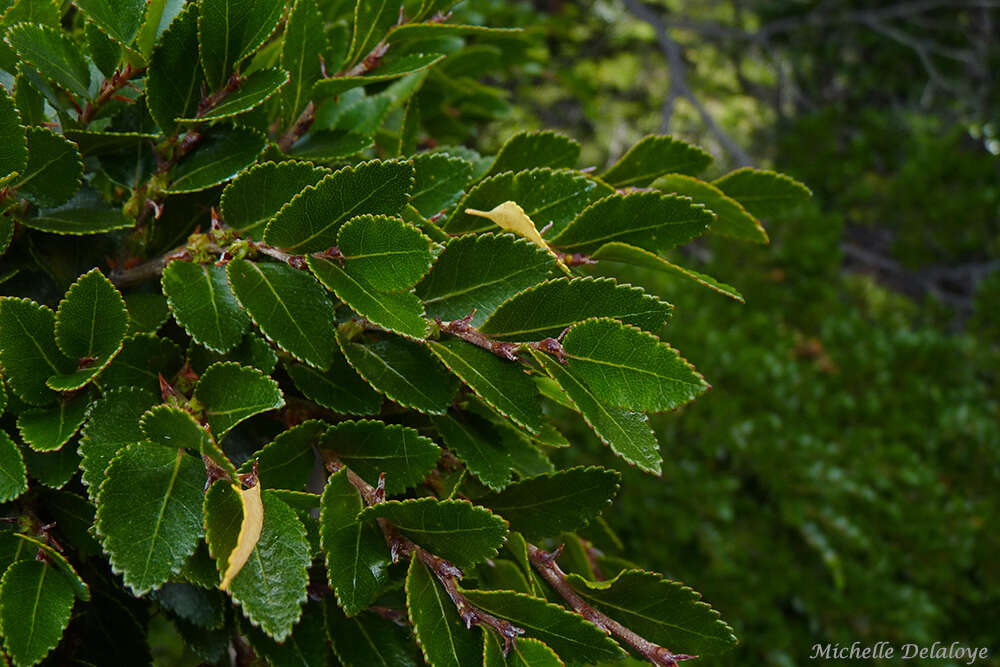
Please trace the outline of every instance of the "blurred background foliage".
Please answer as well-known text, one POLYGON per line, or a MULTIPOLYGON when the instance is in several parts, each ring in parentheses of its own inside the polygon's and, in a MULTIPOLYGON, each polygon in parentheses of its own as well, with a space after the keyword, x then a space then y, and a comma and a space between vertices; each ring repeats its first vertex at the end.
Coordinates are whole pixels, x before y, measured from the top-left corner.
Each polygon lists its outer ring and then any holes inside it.
MULTIPOLYGON (((527 39, 516 48, 521 65, 503 75, 485 70, 488 84, 508 91, 509 113, 478 133, 454 138, 491 153, 511 133, 526 127, 557 128, 584 142, 583 164, 608 165, 644 134, 669 132, 714 151, 716 175, 746 163, 783 170, 812 187, 815 200, 795 213, 767 221, 771 245, 750 247, 710 237, 682 262, 735 285, 746 297, 746 306, 661 278, 659 293, 677 306, 666 335, 708 378, 715 390, 682 411, 657 417, 668 464, 659 480, 631 471, 609 520, 635 559, 690 584, 735 624, 742 646, 718 664, 802 665, 815 643, 960 641, 1000 655, 1000 222, 999 7, 991 2, 804 0, 510 2, 474 0, 455 8, 458 21, 527 27, 527 39)), ((615 462, 567 417, 565 430, 576 444, 562 463, 615 462)), ((613 558, 613 541, 595 534, 592 546, 613 558)))

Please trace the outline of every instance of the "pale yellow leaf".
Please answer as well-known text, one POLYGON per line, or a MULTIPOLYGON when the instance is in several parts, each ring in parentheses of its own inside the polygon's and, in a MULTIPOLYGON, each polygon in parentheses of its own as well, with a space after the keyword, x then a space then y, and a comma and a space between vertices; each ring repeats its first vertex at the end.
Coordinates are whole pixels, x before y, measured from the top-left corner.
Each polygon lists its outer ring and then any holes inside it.
POLYGON ((547 244, 537 229, 536 225, 520 206, 515 201, 507 201, 488 211, 483 211, 475 209, 465 209, 465 213, 479 217, 487 218, 503 229, 522 236, 551 254, 556 260, 562 270, 569 276, 570 272, 561 259, 547 244))
POLYGON ((236 546, 231 553, 227 569, 219 586, 220 590, 226 590, 234 577, 238 574, 249 558, 255 547, 261 535, 263 520, 263 510, 260 483, 242 491, 236 484, 232 487, 238 492, 243 508, 243 518, 236 546))

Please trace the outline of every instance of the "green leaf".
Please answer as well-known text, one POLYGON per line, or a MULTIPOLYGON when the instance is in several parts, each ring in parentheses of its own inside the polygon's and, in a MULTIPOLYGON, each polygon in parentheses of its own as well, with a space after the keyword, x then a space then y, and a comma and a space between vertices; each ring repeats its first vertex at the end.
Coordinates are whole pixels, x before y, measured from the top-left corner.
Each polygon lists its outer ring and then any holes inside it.
POLYGON ((162 288, 174 317, 195 341, 203 346, 220 353, 225 353, 240 342, 250 323, 249 318, 237 302, 230 289, 225 268, 214 264, 205 265, 186 261, 172 261, 165 266, 162 276, 162 288))
POLYGON ((234 295, 266 337, 292 356, 316 368, 327 369, 335 358, 330 342, 334 334, 334 309, 321 285, 310 275, 285 264, 267 263, 255 263, 245 260, 234 260, 227 265, 227 275, 234 295))
POLYGON ((395 623, 372 612, 362 612, 356 616, 349 618, 344 615, 334 600, 327 600, 325 607, 325 617, 329 637, 337 657, 346 667, 417 667, 424 663, 417 658, 417 651, 408 628, 404 629, 395 623))
POLYGON ((422 345, 398 337, 388 336, 374 342, 363 344, 347 341, 338 331, 338 342, 348 362, 360 376, 376 390, 398 404, 424 413, 443 414, 451 402, 458 385, 451 373, 422 345))
POLYGON ((406 23, 392 29, 385 38, 391 45, 395 45, 410 41, 423 40, 436 40, 452 36, 471 35, 484 38, 489 37, 508 38, 523 32, 523 28, 493 28, 475 25, 466 25, 430 22, 406 23))
POLYGON ((202 425, 189 413, 181 409, 167 405, 157 405, 145 413, 140 420, 141 429, 150 442, 166 447, 191 449, 204 457, 209 458, 231 478, 236 480, 236 469, 202 425))
POLYGON ((166 321, 169 316, 167 300, 162 294, 155 293, 132 292, 125 299, 129 319, 127 334, 144 333, 155 333, 166 321))
POLYGON ((0 92, 0 181, 11 174, 24 170, 27 164, 27 141, 25 128, 21 123, 21 119, 13 100, 7 90, 3 88, 0 92))
MULTIPOLYGON (((271 490, 263 490, 262 497, 264 518, 261 535, 248 561, 231 582, 228 591, 248 619, 276 641, 282 642, 291 634, 293 626, 299 620, 306 597, 310 551, 305 529, 294 510, 275 496, 271 490)), ((213 485, 205 497, 205 521, 207 541, 220 572, 225 571, 230 553, 235 545, 242 518, 242 507, 233 486, 221 481, 213 485)))
POLYGON ((218 590, 210 590, 186 583, 174 583, 170 582, 150 595, 165 609, 191 623, 206 628, 218 628, 222 626, 225 620, 224 598, 218 590))
POLYGON ((430 217, 448 208, 457 202, 472 177, 473 164, 459 157, 452 157, 443 153, 423 153, 412 158, 415 171, 415 180, 413 193, 410 202, 423 217, 430 217))
POLYGON ((128 316, 124 300, 119 292, 99 270, 95 268, 80 277, 69 289, 59 305, 56 315, 55 333, 58 346, 68 358, 82 360, 86 358, 105 359, 115 354, 121 347, 128 324, 128 316))
MULTIPOLYGON (((307 603, 303 611, 300 622, 294 627, 292 633, 284 642, 279 644, 248 623, 240 623, 241 629, 248 638, 255 653, 269 664, 284 667, 326 667, 329 654, 328 642, 324 616, 324 603, 318 599, 307 603)), ((224 647, 228 650, 229 640, 227 635, 224 647)))
POLYGON ((581 148, 580 144, 566 136, 550 131, 525 131, 512 136, 502 147, 486 176, 490 176, 508 171, 521 171, 538 167, 550 167, 555 169, 564 167, 572 168, 579 158, 581 148))
POLYGON ((83 172, 82 159, 76 145, 45 127, 30 127, 27 131, 28 157, 27 165, 14 186, 20 195, 40 207, 53 207, 61 205, 70 199, 79 188, 83 172))
POLYGON ((640 288, 617 283, 611 278, 588 278, 563 278, 551 280, 525 290, 503 303, 478 330, 494 339, 528 341, 557 336, 573 324, 592 317, 610 317, 648 331, 657 331, 667 324, 673 306, 645 292, 640 288))
POLYGON ((563 667, 564 663, 553 650, 541 641, 534 639, 519 637, 515 639, 513 648, 508 655, 504 656, 504 649, 495 633, 484 633, 485 640, 484 655, 484 667, 563 667))
POLYGON ((115 456, 107 470, 107 478, 100 488, 97 500, 96 530, 109 557, 113 571, 123 574, 125 584, 137 597, 161 585, 172 575, 179 571, 187 557, 193 553, 203 533, 201 522, 201 507, 206 476, 203 462, 182 451, 140 443, 127 446, 115 456))
POLYGON ((145 436, 139 422, 142 414, 157 402, 156 394, 137 388, 117 387, 108 391, 89 408, 87 421, 82 430, 79 450, 82 457, 82 480, 87 487, 90 498, 96 498, 107 468, 113 457, 127 445, 143 441, 145 436))
POLYGON ((256 241, 262 240, 265 226, 285 204, 306 187, 317 184, 324 176, 330 173, 327 169, 302 162, 267 162, 256 165, 241 173, 227 185, 222 194, 220 206, 223 219, 229 226, 256 241))
MULTIPOLYGON (((15 536, 25 543, 25 547, 43 557, 69 580, 74 590, 75 596, 82 601, 90 601, 91 595, 89 587, 61 552, 54 548, 47 542, 25 534, 17 533, 15 536)), ((35 560, 40 560, 37 556, 35 560)))
POLYGON ((589 387, 579 380, 562 365, 545 354, 530 350, 531 354, 542 367, 560 386, 574 403, 576 409, 599 438, 618 455, 645 471, 660 474, 661 457, 657 440, 649 425, 647 416, 640 412, 632 412, 610 406, 602 402, 589 387))
POLYGON ((469 324, 476 326, 482 324, 501 303, 522 290, 535 285, 550 276, 556 265, 555 261, 549 253, 528 241, 509 234, 484 234, 456 237, 449 242, 426 277, 417 285, 416 292, 422 301, 429 317, 445 320, 461 319, 476 310, 469 324))
POLYGON ((472 474, 490 489, 499 490, 508 485, 512 478, 513 462, 509 452, 504 448, 502 439, 494 427, 485 419, 472 413, 464 413, 459 419, 448 416, 434 418, 433 422, 448 449, 463 462, 472 474))
POLYGON ((379 421, 362 420, 340 422, 326 432, 319 445, 321 449, 334 452, 340 460, 366 480, 377 481, 381 472, 386 474, 385 487, 387 495, 398 495, 419 484, 434 467, 441 455, 440 448, 429 439, 420 435, 415 429, 398 425, 388 425, 379 421))
POLYGON ((151 55, 146 80, 146 95, 149 112, 161 130, 168 136, 176 133, 179 124, 173 119, 195 114, 201 99, 204 76, 198 57, 198 20, 199 4, 189 2, 157 40, 151 55))
POLYGON ((734 171, 711 183, 729 197, 738 201, 748 212, 757 217, 768 217, 776 215, 810 198, 812 193, 805 185, 785 175, 776 172, 745 167, 734 171))
POLYGON ((203 115, 176 119, 179 123, 198 123, 215 121, 233 117, 251 110, 259 106, 276 94, 289 80, 289 74, 282 69, 273 68, 255 71, 240 83, 239 87, 203 115))
POLYGON ((245 366, 252 366, 267 375, 272 374, 277 364, 277 354, 273 347, 261 337, 253 333, 247 333, 239 344, 229 352, 225 354, 214 352, 196 344, 192 344, 188 349, 188 362, 192 370, 199 374, 203 373, 211 365, 220 361, 232 361, 245 366))
POLYGON ((199 45, 201 60, 209 87, 213 90, 221 88, 238 64, 253 53, 266 41, 277 26, 283 14, 284 4, 283 0, 202 0, 198 22, 199 45))
POLYGON ((182 11, 185 5, 185 0, 150 0, 146 5, 145 11, 141 27, 135 39, 135 46, 144 57, 148 58, 154 46, 154 42, 161 36, 171 23, 182 11))
POLYGON ((289 15, 285 29, 280 59, 281 66, 290 73, 290 83, 282 90, 283 115, 287 123, 294 121, 310 99, 313 83, 322 77, 321 62, 319 56, 327 52, 327 41, 324 30, 324 21, 316 0, 297 0, 289 15))
POLYGON ((314 186, 307 187, 286 205, 267 226, 264 237, 267 243, 291 252, 308 253, 325 250, 336 244, 337 231, 348 219, 361 214, 375 214, 396 215, 406 203, 413 183, 413 166, 410 162, 372 160, 355 166, 348 166, 328 175, 314 186))
POLYGON ((76 144, 83 155, 110 155, 122 151, 136 151, 146 145, 155 143, 159 135, 147 132, 115 132, 68 129, 64 131, 64 136, 76 144))
POLYGON ((299 490, 304 489, 309 481, 316 457, 313 449, 329 426, 320 420, 311 419, 282 432, 270 443, 266 445, 241 467, 240 472, 250 473, 256 460, 259 484, 265 488, 299 490))
POLYGON ((28 227, 49 233, 69 235, 84 235, 99 234, 114 230, 130 228, 135 225, 135 220, 127 217, 118 210, 100 207, 92 208, 61 208, 47 211, 43 214, 31 218, 27 218, 19 221, 28 227))
POLYGON ((253 415, 283 407, 284 400, 276 382, 256 369, 231 362, 220 362, 209 367, 199 379, 194 392, 194 397, 204 410, 204 417, 215 436, 220 438, 237 424, 253 415))
POLYGON ((708 230, 712 233, 740 240, 757 243, 769 243, 768 236, 762 225, 737 201, 727 196, 715 186, 692 177, 676 174, 669 174, 656 180, 652 186, 668 193, 689 196, 697 202, 706 205, 717 217, 708 230))
POLYGON ((19 448, 4 430, 0 429, 0 503, 6 503, 18 497, 27 490, 28 485, 25 464, 19 448))
POLYGON ((201 141, 195 151, 170 170, 169 174, 171 182, 166 192, 170 194, 201 191, 231 179, 244 169, 254 163, 266 146, 266 141, 263 135, 247 128, 225 128, 209 130, 208 136, 201 141))
POLYGON ((433 261, 431 249, 432 243, 419 229, 395 217, 365 215, 354 218, 341 227, 338 236, 338 247, 344 259, 346 273, 365 281, 377 290, 384 291, 408 290, 427 273, 433 261))
POLYGON ((588 320, 574 326, 563 339, 564 356, 569 360, 568 371, 582 380, 607 403, 628 409, 648 411, 672 410, 694 399, 709 387, 700 374, 668 344, 660 341, 653 335, 611 319, 602 318, 588 320))
POLYGON ((491 509, 502 516, 510 523, 511 529, 521 532, 530 540, 537 540, 576 530, 586 525, 609 505, 617 493, 621 476, 616 471, 598 467, 576 467, 554 473, 520 480, 502 491, 477 499, 477 502, 491 509))
POLYGON ((345 64, 352 65, 364 58, 383 38, 386 34, 398 21, 402 0, 358 0, 354 14, 354 28, 351 42, 345 64))
POLYGON ((313 86, 313 97, 318 100, 323 100, 335 97, 349 90, 370 84, 388 81, 424 71, 443 59, 445 56, 439 53, 417 53, 407 55, 381 64, 371 73, 367 73, 362 76, 337 76, 318 80, 313 86))
POLYGON ((358 491, 348 480, 346 469, 330 476, 323 491, 320 517, 321 531, 320 535, 322 548, 325 554, 328 579, 346 615, 355 616, 371 604, 388 581, 388 568, 391 562, 384 538, 373 522, 359 521, 355 518, 365 505, 358 491))
POLYGON ((66 540, 65 544, 71 545, 76 551, 80 561, 102 553, 99 544, 90 532, 94 520, 96 508, 83 496, 71 491, 53 491, 45 495, 43 502, 46 513, 57 525, 60 533, 66 540))
POLYGON ((482 659, 482 639, 464 624, 450 598, 419 558, 412 558, 406 581, 407 604, 410 621, 427 663, 436 667, 465 667, 479 664, 482 659))
POLYGON ((428 323, 424 318, 423 306, 413 292, 398 292, 392 293, 380 292, 362 279, 354 277, 335 263, 331 261, 310 256, 307 261, 309 267, 322 284, 359 315, 376 325, 404 336, 415 339, 423 339, 428 333, 428 323))
POLYGON ((56 343, 55 332, 55 315, 50 309, 27 299, 4 297, 0 299, 0 363, 10 389, 25 402, 34 405, 43 405, 53 402, 58 395, 46 386, 45 379, 52 375, 71 372, 75 365, 61 353, 56 343))
POLYGON ((668 648, 673 652, 703 655, 713 655, 730 650, 738 643, 733 631, 708 604, 700 601, 701 595, 679 582, 669 580, 656 573, 639 570, 625 570, 610 581, 592 582, 574 574, 568 574, 568 581, 585 601, 649 641, 668 648))
POLYGON ((51 27, 32 23, 22 22, 8 29, 4 40, 17 52, 23 63, 31 66, 44 78, 52 81, 82 101, 89 97, 90 71, 86 61, 76 44, 60 31, 51 27))
POLYGON ((699 148, 669 136, 647 136, 632 147, 614 164, 601 175, 601 179, 616 188, 637 187, 645 187, 664 174, 684 174, 693 176, 705 170, 713 161, 712 156, 699 148))
POLYGON ((111 363, 100 375, 99 383, 103 388, 124 387, 133 387, 144 388, 158 395, 160 391, 159 376, 170 379, 179 371, 183 362, 179 348, 171 340, 147 334, 136 334, 125 339, 122 349, 111 363))
POLYGON ((593 259, 624 263, 652 270, 683 277, 688 280, 692 280, 710 289, 744 304, 743 296, 733 287, 723 283, 710 276, 674 264, 646 250, 622 243, 615 242, 604 245, 592 255, 593 259))
POLYGON ((439 341, 427 341, 432 352, 485 402, 500 414, 533 433, 539 433, 544 425, 537 388, 532 380, 517 363, 502 359, 493 353, 456 338, 444 338, 439 341))
POLYGON ((466 590, 462 592, 473 605, 502 619, 507 620, 526 631, 527 636, 540 640, 555 651, 563 660, 579 663, 594 663, 612 661, 624 657, 625 653, 607 634, 580 616, 559 605, 529 595, 507 591, 466 590))
POLYGON ((629 243, 652 250, 666 251, 691 240, 705 232, 715 216, 709 211, 686 198, 650 192, 639 192, 626 195, 612 195, 601 200, 587 208, 557 236, 551 239, 550 244, 566 253, 590 253, 607 243, 615 241, 629 243))
POLYGON ((30 448, 22 448, 22 455, 25 461, 29 476, 50 489, 60 489, 69 483, 77 473, 81 459, 77 451, 77 444, 74 440, 57 450, 49 452, 37 452, 30 448))
POLYGON ((600 181, 569 169, 536 168, 531 170, 498 174, 479 182, 458 205, 444 226, 449 233, 455 234, 491 230, 492 225, 481 217, 466 214, 466 209, 488 210, 505 201, 517 202, 540 230, 547 228, 544 235, 550 239, 563 230, 582 210, 599 200, 614 193, 613 189, 600 181))
POLYGON ((81 393, 71 397, 64 397, 53 407, 26 410, 18 416, 17 426, 23 440, 35 451, 45 452, 57 450, 70 440, 84 422, 90 402, 87 393, 81 393))
POLYGON ((414 500, 388 501, 365 508, 358 516, 359 521, 384 517, 405 536, 434 554, 459 566, 471 565, 495 556, 507 533, 506 521, 485 509, 463 500, 448 500, 440 501, 433 498, 422 498, 414 500))
POLYGON ((4 648, 17 665, 33 665, 41 661, 58 643, 69 620, 74 602, 74 590, 71 581, 47 562, 34 560, 22 560, 11 565, 6 571, 0 584, 0 632, 4 639, 4 648))
POLYGON ((307 160, 329 161, 340 160, 352 156, 372 146, 373 141, 368 133, 356 132, 351 129, 336 129, 334 130, 319 130, 308 133, 295 143, 287 153, 296 159, 307 160))
POLYGON ((147 3, 143 0, 75 0, 75 4, 82 10, 85 15, 105 33, 120 44, 127 46, 131 44, 142 23, 144 10, 147 3))
POLYGON ((297 387, 308 399, 321 406, 341 414, 360 415, 371 415, 379 413, 382 403, 382 397, 365 382, 350 366, 339 348, 335 348, 335 359, 328 370, 322 372, 302 364, 286 364, 285 369, 297 387))

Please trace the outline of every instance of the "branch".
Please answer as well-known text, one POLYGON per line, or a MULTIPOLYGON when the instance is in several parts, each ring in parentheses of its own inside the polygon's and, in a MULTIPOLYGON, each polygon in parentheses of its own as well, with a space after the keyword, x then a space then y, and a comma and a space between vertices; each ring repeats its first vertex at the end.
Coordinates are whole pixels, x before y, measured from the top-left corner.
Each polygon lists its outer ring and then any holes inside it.
POLYGON ((115 97, 118 90, 127 85, 130 79, 145 72, 145 66, 133 69, 130 64, 126 64, 124 70, 116 70, 111 77, 102 82, 98 96, 92 101, 88 101, 84 109, 79 113, 78 122, 83 128, 92 121, 102 106, 115 97))
POLYGON ((471 321, 475 314, 475 308, 470 314, 460 319, 446 322, 436 319, 436 323, 442 332, 454 335, 472 344, 480 347, 502 358, 512 361, 518 361, 517 352, 520 347, 525 346, 554 355, 560 363, 566 363, 565 354, 560 341, 568 329, 564 330, 558 338, 547 337, 539 341, 518 342, 500 341, 494 340, 471 325, 471 321))
POLYGON ((633 631, 589 605, 569 584, 564 573, 555 561, 562 548, 553 553, 548 553, 529 543, 527 547, 531 562, 535 569, 576 612, 599 628, 628 644, 652 664, 667 667, 676 667, 678 662, 696 658, 697 656, 674 653, 641 637, 633 631))

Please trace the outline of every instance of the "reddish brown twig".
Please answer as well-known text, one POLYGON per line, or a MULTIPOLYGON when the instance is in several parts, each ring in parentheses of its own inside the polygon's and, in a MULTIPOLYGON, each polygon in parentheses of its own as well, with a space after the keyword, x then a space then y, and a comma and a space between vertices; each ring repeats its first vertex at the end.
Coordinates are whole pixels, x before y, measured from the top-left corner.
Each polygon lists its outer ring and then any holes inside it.
POLYGON ((494 340, 471 325, 475 309, 470 314, 460 319, 444 322, 437 318, 436 322, 442 332, 453 335, 484 349, 502 358, 512 361, 518 361, 517 352, 523 345, 555 356, 560 363, 566 363, 564 351, 560 341, 562 334, 557 338, 548 337, 538 341, 516 342, 494 340))
POLYGON ((112 99, 121 99, 128 102, 133 100, 117 95, 117 91, 128 84, 128 80, 145 72, 145 67, 133 68, 128 63, 123 70, 117 70, 102 83, 97 97, 92 101, 88 101, 83 110, 79 112, 78 123, 82 126, 88 125, 94 118, 102 106, 112 99))

